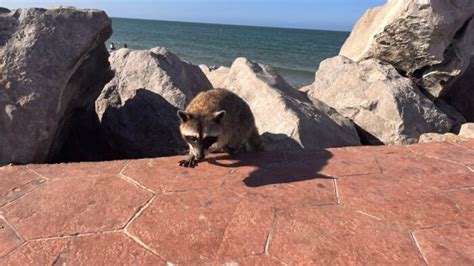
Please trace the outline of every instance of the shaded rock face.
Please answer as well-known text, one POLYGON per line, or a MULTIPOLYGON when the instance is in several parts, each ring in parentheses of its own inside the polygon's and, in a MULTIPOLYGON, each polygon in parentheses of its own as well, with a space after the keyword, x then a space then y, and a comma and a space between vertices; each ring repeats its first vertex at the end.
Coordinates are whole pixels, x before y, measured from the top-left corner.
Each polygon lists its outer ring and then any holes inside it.
POLYGON ((74 111, 74 108, 81 105, 78 101, 79 95, 98 88, 93 84, 108 78, 104 75, 98 79, 93 77, 94 73, 106 73, 109 67, 107 60, 108 54, 103 44, 111 35, 111 21, 104 12, 95 10, 80 10, 69 8, 58 8, 56 9, 19 9, 7 13, 2 11, 0 15, 0 82, 0 148, 0 164, 12 162, 21 163, 44 162, 57 153, 61 145, 54 142, 64 142, 63 130, 68 119, 74 111), (101 60, 85 69, 79 70, 89 60, 101 60))
POLYGON ((190 100, 200 92, 213 88, 211 84, 202 72, 199 67, 184 62, 164 48, 155 48, 150 50, 135 51, 127 49, 121 49, 113 53, 110 58, 111 66, 115 73, 114 77, 105 87, 95 103, 95 109, 101 128, 101 138, 105 138, 107 145, 107 159, 153 157, 181 154, 186 148, 180 136, 177 109, 183 109, 190 100))
POLYGON ((363 17, 356 24, 350 36, 342 48, 340 54, 355 61, 361 61, 373 58, 392 64, 399 72, 414 80, 429 95, 436 98, 448 87, 451 81, 467 68, 472 50, 474 38, 474 1, 468 0, 447 1, 443 0, 389 0, 385 5, 367 11, 363 17))
POLYGON ((316 80, 312 87, 306 88, 310 96, 320 100, 337 110, 340 114, 352 120, 359 128, 364 143, 371 144, 407 144, 417 142, 420 135, 429 132, 445 133, 451 129, 452 124, 447 115, 442 112, 418 90, 416 85, 409 79, 401 76, 394 67, 375 59, 371 59, 357 63, 342 56, 338 56, 323 61, 316 75, 316 80))
POLYGON ((244 99, 249 105, 255 117, 256 124, 265 146, 265 150, 293 150, 360 145, 359 138, 353 124, 319 101, 316 106, 307 98, 305 94, 294 89, 269 67, 265 65, 255 63, 245 58, 238 58, 233 63, 227 78, 224 84, 224 88, 229 89, 244 99))
POLYGON ((444 101, 452 106, 463 115, 465 119, 469 122, 474 122, 474 57, 471 57, 470 64, 467 70, 451 85, 441 97, 444 101))
POLYGON ((48 157, 48 162, 92 161, 98 161, 110 158, 110 149, 107 143, 107 139, 103 136, 100 122, 95 111, 95 101, 100 94, 104 85, 113 78, 114 74, 110 67, 108 59, 109 54, 106 49, 105 45, 101 45, 98 49, 94 50, 89 57, 76 72, 69 83, 73 84, 68 90, 77 91, 74 97, 75 101, 69 105, 67 114, 62 131, 57 134, 52 146, 52 150, 57 151, 48 157), (90 73, 90 69, 100 69, 105 70, 90 73), (88 79, 84 79, 85 75, 88 79))
MULTIPOLYGON (((139 89, 134 91, 133 96, 130 96, 122 102, 118 94, 108 98, 107 104, 108 106, 99 118, 104 132, 104 139, 110 148, 107 152, 108 159, 136 158, 166 156, 172 155, 181 154, 186 150, 185 144, 182 140, 180 135, 177 114, 178 109, 172 105, 161 96, 151 91, 144 89, 139 89)), ((107 94, 114 94, 114 91, 103 91, 107 94)))
MULTIPOLYGON (((190 100, 198 93, 212 88, 212 85, 203 73, 199 67, 182 61, 175 55, 164 48, 157 47, 150 50, 139 50, 121 49, 112 53, 109 59, 112 67, 115 72, 115 77, 105 86, 104 91, 117 91, 123 99, 134 94, 134 91, 139 89, 144 88, 160 95, 175 107, 183 109, 190 100)), ((99 116, 105 111, 101 109, 100 99, 97 108, 99 116)))

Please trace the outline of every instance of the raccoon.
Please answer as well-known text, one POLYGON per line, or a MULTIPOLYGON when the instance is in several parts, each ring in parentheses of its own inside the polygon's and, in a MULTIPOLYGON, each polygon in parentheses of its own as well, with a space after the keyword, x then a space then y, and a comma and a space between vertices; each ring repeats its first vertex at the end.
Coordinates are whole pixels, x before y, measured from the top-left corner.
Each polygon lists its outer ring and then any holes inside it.
POLYGON ((181 120, 180 131, 183 138, 189 145, 189 154, 186 160, 179 161, 179 166, 190 167, 195 167, 197 164, 197 160, 202 160, 209 152, 222 151, 230 153, 234 153, 245 147, 254 151, 263 151, 263 146, 257 129, 255 125, 254 117, 247 103, 237 95, 225 89, 213 89, 198 94, 188 105, 185 111, 179 110, 178 115, 181 120))

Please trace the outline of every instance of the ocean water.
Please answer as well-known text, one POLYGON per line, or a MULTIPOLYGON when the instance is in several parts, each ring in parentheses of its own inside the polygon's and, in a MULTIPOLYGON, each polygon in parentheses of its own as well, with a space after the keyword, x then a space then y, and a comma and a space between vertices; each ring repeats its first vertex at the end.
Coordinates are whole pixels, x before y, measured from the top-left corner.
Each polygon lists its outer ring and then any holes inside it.
POLYGON ((291 84, 298 87, 312 83, 314 79, 314 74, 322 60, 337 55, 342 45, 348 36, 350 32, 276 28, 211 24, 195 23, 113 18, 113 34, 107 43, 114 42, 117 48, 123 47, 125 42, 132 49, 147 49, 159 46, 165 47, 177 55, 183 60, 196 64, 206 64, 212 66, 230 66, 236 57, 244 56, 252 60, 272 66, 291 84))

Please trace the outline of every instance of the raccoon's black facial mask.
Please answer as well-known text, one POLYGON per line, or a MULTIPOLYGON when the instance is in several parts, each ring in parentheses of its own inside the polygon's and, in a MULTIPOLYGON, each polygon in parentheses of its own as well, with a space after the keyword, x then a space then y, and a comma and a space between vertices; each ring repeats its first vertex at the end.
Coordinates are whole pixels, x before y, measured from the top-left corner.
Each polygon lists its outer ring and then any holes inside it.
POLYGON ((195 147, 198 147, 204 150, 210 149, 208 148, 218 141, 218 137, 212 136, 205 137, 204 139, 201 139, 195 136, 186 136, 184 137, 188 143, 195 147))
POLYGON ((219 137, 211 136, 207 136, 209 137, 205 137, 202 141, 202 147, 207 150, 211 146, 215 143, 217 142, 218 138, 219 137))

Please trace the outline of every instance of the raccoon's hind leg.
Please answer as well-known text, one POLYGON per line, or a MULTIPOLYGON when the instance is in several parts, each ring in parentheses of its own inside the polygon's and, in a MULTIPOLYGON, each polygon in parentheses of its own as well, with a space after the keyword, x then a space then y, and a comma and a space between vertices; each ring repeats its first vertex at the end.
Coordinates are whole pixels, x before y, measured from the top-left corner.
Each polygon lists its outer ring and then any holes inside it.
POLYGON ((228 145, 224 147, 223 150, 225 152, 229 154, 235 154, 240 152, 241 150, 241 148, 240 147, 236 148, 232 147, 228 145))
POLYGON ((260 152, 264 151, 264 146, 262 142, 259 134, 257 128, 254 128, 254 129, 248 141, 248 143, 250 147, 251 150, 254 151, 260 152))

